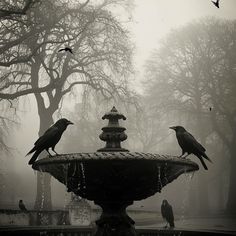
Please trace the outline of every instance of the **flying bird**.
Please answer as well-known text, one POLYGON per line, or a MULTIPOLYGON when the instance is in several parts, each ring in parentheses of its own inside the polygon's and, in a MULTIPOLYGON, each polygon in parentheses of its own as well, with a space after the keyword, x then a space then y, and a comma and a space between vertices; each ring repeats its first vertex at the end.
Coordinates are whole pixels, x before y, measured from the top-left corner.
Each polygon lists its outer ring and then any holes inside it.
POLYGON ((177 140, 182 150, 182 155, 179 157, 181 157, 186 153, 188 154, 184 157, 185 159, 188 155, 193 154, 197 156, 200 160, 203 166, 207 171, 208 169, 203 159, 204 158, 208 160, 210 162, 212 162, 205 152, 206 150, 190 133, 186 131, 184 127, 180 126, 174 126, 169 128, 175 130, 176 134, 177 140))
POLYGON ((30 160, 28 164, 33 164, 36 160, 39 154, 44 150, 45 150, 49 153, 50 157, 51 155, 49 151, 49 148, 51 148, 53 152, 57 154, 58 153, 54 150, 56 145, 59 141, 63 133, 66 129, 68 125, 73 124, 72 122, 64 118, 60 119, 53 125, 34 143, 34 147, 28 152, 26 156, 34 152, 34 153, 30 160))
POLYGON ((19 200, 19 209, 22 211, 27 211, 27 210, 23 202, 23 200, 19 200))
POLYGON ((161 213, 163 218, 167 221, 167 225, 164 227, 166 228, 169 222, 170 228, 174 228, 175 226, 174 221, 174 217, 172 207, 168 202, 167 200, 163 200, 161 207, 161 213))
POLYGON ((217 8, 219 8, 219 0, 216 0, 216 1, 217 2, 213 1, 212 2, 217 8))
POLYGON ((70 52, 72 54, 73 54, 72 49, 68 47, 64 47, 66 48, 63 48, 57 51, 59 52, 63 51, 70 52))

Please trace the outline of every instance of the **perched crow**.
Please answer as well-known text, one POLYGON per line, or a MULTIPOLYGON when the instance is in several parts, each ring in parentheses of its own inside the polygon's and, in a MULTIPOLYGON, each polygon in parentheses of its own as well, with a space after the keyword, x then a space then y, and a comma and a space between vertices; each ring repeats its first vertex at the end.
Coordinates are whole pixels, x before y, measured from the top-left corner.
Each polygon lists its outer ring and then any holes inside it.
POLYGON ((19 209, 22 211, 27 211, 27 210, 23 202, 23 200, 19 200, 19 209))
POLYGON ((212 1, 213 4, 218 8, 219 8, 219 0, 216 0, 216 2, 212 1))
POLYGON ((169 128, 172 129, 176 131, 176 136, 179 144, 182 150, 182 155, 179 157, 182 157, 186 152, 187 154, 186 158, 189 154, 193 154, 197 156, 200 160, 203 166, 206 170, 208 169, 203 159, 203 157, 209 161, 212 162, 209 157, 205 154, 206 149, 199 143, 198 143, 196 139, 181 126, 174 126, 169 128))
POLYGON ((161 207, 161 213, 163 218, 166 219, 167 223, 167 225, 165 226, 166 228, 169 222, 170 227, 173 228, 175 227, 174 221, 174 217, 172 207, 168 202, 167 200, 163 200, 161 207))
POLYGON ((72 49, 68 47, 66 47, 61 49, 57 52, 66 51, 67 53, 67 51, 71 53, 72 54, 73 54, 72 49))
POLYGON ((66 129, 68 125, 73 124, 72 122, 64 118, 59 120, 53 125, 34 143, 34 147, 31 149, 27 155, 31 154, 31 153, 35 152, 31 159, 30 158, 29 164, 33 164, 37 158, 40 153, 44 150, 45 150, 49 153, 50 157, 51 155, 49 151, 49 147, 53 149, 51 150, 57 154, 55 150, 54 149, 56 145, 59 141, 63 133, 66 129))

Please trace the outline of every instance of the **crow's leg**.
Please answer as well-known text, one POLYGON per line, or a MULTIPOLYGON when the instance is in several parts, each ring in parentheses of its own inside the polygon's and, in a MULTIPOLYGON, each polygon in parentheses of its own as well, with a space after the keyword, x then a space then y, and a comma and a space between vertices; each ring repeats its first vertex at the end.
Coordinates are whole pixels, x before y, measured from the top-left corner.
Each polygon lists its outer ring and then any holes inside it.
POLYGON ((164 229, 168 228, 168 222, 166 222, 166 225, 162 228, 166 228, 164 229))
POLYGON ((185 158, 191 154, 187 153, 184 157, 184 154, 186 153, 183 153, 180 157, 180 158, 185 159, 187 159, 185 158))
POLYGON ((186 157, 190 155, 191 154, 187 153, 188 154, 181 158, 185 159, 188 158, 186 157))
POLYGON ((52 147, 52 151, 57 155, 60 155, 55 151, 55 147, 56 146, 52 147))
POLYGON ((52 156, 50 152, 49 153, 49 148, 47 148, 46 151, 48 152, 49 156, 52 156))
POLYGON ((185 153, 186 152, 182 150, 182 154, 178 157, 180 158, 184 158, 183 157, 185 153))

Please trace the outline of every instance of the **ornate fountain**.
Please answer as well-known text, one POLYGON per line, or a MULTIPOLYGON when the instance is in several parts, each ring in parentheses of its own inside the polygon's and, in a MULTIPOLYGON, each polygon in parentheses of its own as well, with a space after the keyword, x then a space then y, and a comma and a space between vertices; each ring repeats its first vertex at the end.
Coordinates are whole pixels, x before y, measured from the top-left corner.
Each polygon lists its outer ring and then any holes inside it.
POLYGON ((198 165, 192 161, 171 156, 147 153, 131 152, 121 147, 120 143, 128 138, 125 132, 125 128, 119 125, 119 119, 126 120, 125 116, 121 114, 113 107, 111 111, 105 114, 101 119, 109 119, 108 125, 102 129, 103 133, 99 136, 101 140, 106 141, 106 146, 93 153, 76 153, 59 155, 52 158, 47 157, 34 163, 33 169, 49 173, 67 187, 67 191, 75 194, 83 198, 94 201, 94 203, 102 207, 103 211, 100 219, 96 221, 97 227, 96 236, 136 236, 134 225, 135 222, 126 214, 126 207, 133 204, 133 201, 141 200, 151 196, 158 192, 166 185, 184 173, 195 171, 199 169, 198 165))

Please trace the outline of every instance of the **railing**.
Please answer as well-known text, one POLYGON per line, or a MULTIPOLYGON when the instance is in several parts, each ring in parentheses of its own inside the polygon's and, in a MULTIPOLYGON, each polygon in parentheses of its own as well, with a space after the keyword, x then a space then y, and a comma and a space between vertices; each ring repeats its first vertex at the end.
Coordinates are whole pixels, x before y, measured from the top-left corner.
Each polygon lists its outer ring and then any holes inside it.
POLYGON ((140 236, 195 236, 199 235, 204 236, 216 236, 225 235, 223 236, 232 235, 236 235, 236 232, 220 231, 212 231, 208 230, 204 231, 199 231, 183 230, 177 229, 179 230, 167 230, 159 229, 161 230, 151 229, 153 230, 147 229, 137 229, 137 235, 140 236))
POLYGON ((3 236, 30 236, 93 236, 95 232, 95 229, 91 227, 79 227, 81 228, 70 226, 60 226, 52 227, 48 226, 34 227, 30 226, 32 227, 1 227, 0 230, 0 235, 3 236))
MULTIPOLYGON (((96 229, 93 227, 79 227, 81 228, 70 226, 60 226, 54 227, 50 226, 46 227, 40 226, 42 227, 34 227, 30 226, 32 227, 1 227, 0 230, 0 235, 3 236, 94 236, 96 229)), ((137 236, 197 236, 195 235, 208 236, 206 235, 212 236, 225 235, 223 236, 230 235, 236 235, 236 232, 216 231, 201 231, 179 230, 168 230, 158 229, 160 230, 152 229, 137 229, 136 232, 137 232, 137 236)))

